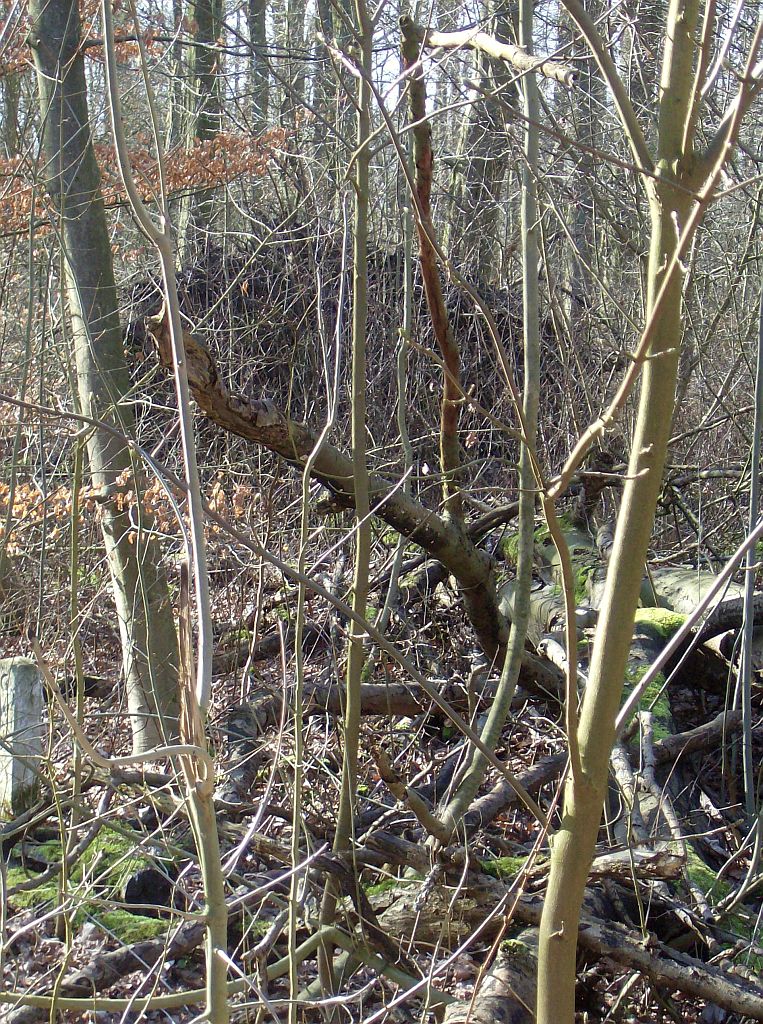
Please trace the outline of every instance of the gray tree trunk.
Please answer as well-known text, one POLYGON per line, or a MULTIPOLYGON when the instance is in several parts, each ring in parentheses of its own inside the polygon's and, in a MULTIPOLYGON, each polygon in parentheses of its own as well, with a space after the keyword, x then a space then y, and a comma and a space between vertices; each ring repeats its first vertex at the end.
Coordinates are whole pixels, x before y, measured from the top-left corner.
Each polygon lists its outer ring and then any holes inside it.
MULTIPOLYGON (((503 87, 502 101, 488 98, 474 104, 463 129, 455 162, 452 186, 456 207, 446 242, 451 252, 472 266, 484 283, 499 280, 501 268, 497 242, 504 184, 510 161, 506 130, 506 110, 504 102, 517 102, 517 88, 505 88, 513 75, 504 63, 480 54, 476 58, 479 70, 480 86, 488 94, 503 87)), ((486 29, 502 40, 509 41, 516 37, 517 6, 498 4, 491 1, 486 5, 489 18, 486 29)))
MULTIPOLYGON (((220 0, 190 0, 185 11, 185 16, 193 34, 193 44, 190 48, 187 75, 185 145, 190 152, 198 142, 209 142, 219 134, 221 127, 221 112, 219 90, 219 53, 214 47, 220 35, 222 24, 222 9, 220 0)), ((197 246, 205 248, 207 234, 212 221, 215 189, 203 188, 194 191, 182 201, 178 229, 178 244, 184 260, 188 259, 197 246)))
MULTIPOLYGON (((30 39, 37 71, 47 189, 60 217, 61 242, 64 248, 64 289, 72 325, 79 405, 83 414, 111 423, 129 437, 134 432, 134 416, 125 399, 130 387, 123 351, 109 238, 100 188, 100 177, 91 142, 84 66, 80 48, 81 24, 75 0, 31 0, 29 7, 31 24, 30 39)), ((86 444, 92 483, 103 495, 101 520, 123 649, 123 665, 134 750, 141 753, 177 732, 177 655, 174 622, 158 546, 151 534, 152 520, 138 505, 132 514, 118 502, 120 479, 132 478, 134 469, 128 447, 122 439, 104 430, 95 429, 86 444)), ((130 482, 130 489, 137 490, 140 483, 130 482)))
POLYGON ((0 114, 2 118, 2 140, 5 157, 13 157, 19 154, 20 148, 19 115, 20 85, 20 74, 16 72, 10 72, 0 79, 0 96, 2 100, 0 104, 0 114))
POLYGON ((251 50, 250 84, 255 123, 263 127, 267 124, 270 81, 267 50, 266 16, 267 4, 266 0, 248 0, 247 17, 251 50))

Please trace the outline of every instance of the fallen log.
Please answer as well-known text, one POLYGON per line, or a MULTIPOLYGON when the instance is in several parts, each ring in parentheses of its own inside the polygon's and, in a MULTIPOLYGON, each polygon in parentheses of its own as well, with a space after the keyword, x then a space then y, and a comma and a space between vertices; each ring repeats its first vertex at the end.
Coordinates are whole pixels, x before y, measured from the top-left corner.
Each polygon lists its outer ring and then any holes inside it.
POLYGON ((516 939, 502 943, 498 951, 495 962, 483 980, 478 982, 473 997, 447 1006, 442 1024, 533 1024, 535 1017, 535 978, 537 967, 537 933, 535 929, 526 929, 516 939))
MULTIPOLYGON (((606 923, 583 913, 580 920, 578 940, 581 946, 618 963, 630 970, 636 970, 645 975, 664 992, 680 991, 687 995, 703 999, 728 1011, 763 1022, 763 994, 760 987, 739 976, 670 948, 648 937, 644 940, 622 925, 611 922, 606 923)), ((537 897, 523 897, 517 905, 516 917, 524 922, 539 925, 543 901, 537 897)))
MULTIPOLYGON (((728 1011, 763 1022, 763 994, 758 986, 737 975, 668 947, 649 935, 645 938, 620 924, 603 921, 584 911, 580 918, 578 940, 581 947, 645 975, 663 991, 680 991, 687 995, 703 999, 728 1011)), ((404 889, 393 903, 379 915, 379 923, 390 935, 407 944, 412 939, 426 944, 460 942, 479 928, 482 939, 489 939, 504 933, 507 924, 503 907, 512 907, 512 919, 538 927, 541 918, 543 896, 513 895, 503 883, 489 875, 475 873, 470 877, 459 896, 453 900, 451 893, 435 892, 423 906, 419 906, 417 886, 404 889)))

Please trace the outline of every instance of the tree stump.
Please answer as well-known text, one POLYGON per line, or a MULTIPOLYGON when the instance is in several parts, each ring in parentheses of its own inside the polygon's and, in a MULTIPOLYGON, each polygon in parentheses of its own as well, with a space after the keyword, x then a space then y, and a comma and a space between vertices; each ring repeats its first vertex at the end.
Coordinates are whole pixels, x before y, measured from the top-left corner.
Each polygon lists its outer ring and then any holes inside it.
POLYGON ((16 658, 0 659, 0 818, 12 819, 31 807, 39 792, 39 769, 43 751, 44 736, 42 680, 36 664, 28 658, 16 658))

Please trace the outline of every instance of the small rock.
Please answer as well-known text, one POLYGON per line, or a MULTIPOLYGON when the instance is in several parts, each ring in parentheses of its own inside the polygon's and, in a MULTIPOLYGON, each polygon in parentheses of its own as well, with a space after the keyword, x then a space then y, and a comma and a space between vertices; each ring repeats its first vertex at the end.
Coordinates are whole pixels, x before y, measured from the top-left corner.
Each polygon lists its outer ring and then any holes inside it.
POLYGON ((168 907, 171 902, 174 884, 171 878, 165 873, 153 867, 148 867, 139 870, 128 879, 123 890, 123 899, 126 904, 141 905, 137 912, 147 916, 157 913, 145 907, 168 907))

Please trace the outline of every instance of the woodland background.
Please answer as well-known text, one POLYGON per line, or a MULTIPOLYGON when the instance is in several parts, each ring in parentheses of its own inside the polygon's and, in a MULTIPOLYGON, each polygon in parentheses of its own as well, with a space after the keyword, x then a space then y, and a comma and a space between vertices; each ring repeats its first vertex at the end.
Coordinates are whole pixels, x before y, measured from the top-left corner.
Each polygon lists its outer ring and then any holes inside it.
POLYGON ((3 1, 0 7, 0 568, 3 657, 32 656, 49 682, 37 802, 2 825, 4 908, 1 927, 4 1020, 132 1020, 203 1019, 527 1021, 542 1021, 761 1020, 761 644, 760 543, 738 560, 706 617, 689 618, 758 520, 761 321, 761 127, 760 4, 748 2, 446 3, 406 7, 339 0, 138 0, 113 4, 3 1), (622 668, 607 683, 617 705, 662 657, 633 720, 614 742, 615 706, 588 740, 575 718, 600 638, 595 629, 630 544, 614 535, 624 489, 638 486, 639 383, 618 398, 623 379, 661 355, 675 361, 675 399, 658 414, 668 457, 656 470, 655 519, 644 501, 646 558, 636 557, 622 668), (563 780, 579 734, 584 768, 598 731, 605 749, 588 850, 580 839, 582 930, 564 924, 571 984, 556 986, 551 925, 537 931, 549 877, 548 836, 559 827, 563 780), (745 111, 706 197, 691 175, 695 154, 708 153, 739 95, 745 111), (658 230, 676 235, 655 260, 656 191, 666 177, 680 198, 658 230), (669 275, 676 334, 663 327, 655 289, 669 275), (704 221, 670 269, 679 231, 701 205, 704 221), (570 454, 611 403, 616 405, 579 460, 570 454), (478 30, 511 45, 496 58, 475 45, 478 30), (173 384, 181 327, 188 381, 173 384), (670 109, 686 111, 672 159, 670 109), (620 124, 624 103, 641 129, 635 143, 620 124), (656 322, 652 354, 638 343, 656 322))

